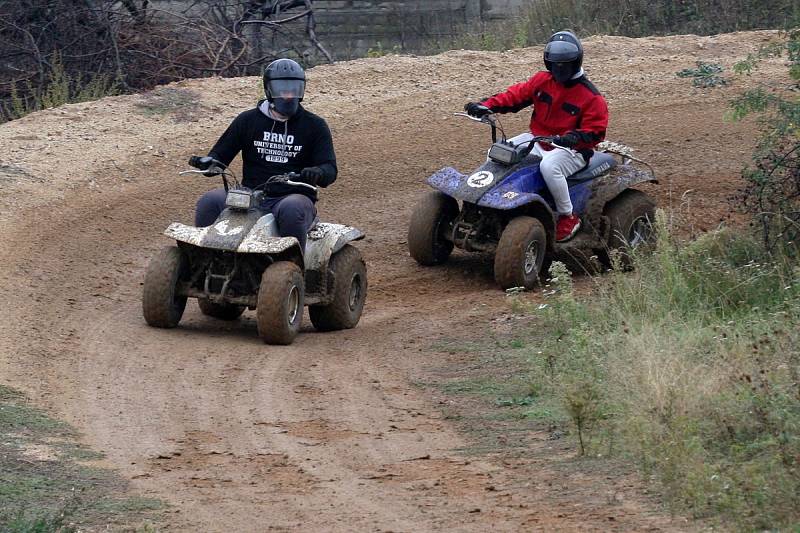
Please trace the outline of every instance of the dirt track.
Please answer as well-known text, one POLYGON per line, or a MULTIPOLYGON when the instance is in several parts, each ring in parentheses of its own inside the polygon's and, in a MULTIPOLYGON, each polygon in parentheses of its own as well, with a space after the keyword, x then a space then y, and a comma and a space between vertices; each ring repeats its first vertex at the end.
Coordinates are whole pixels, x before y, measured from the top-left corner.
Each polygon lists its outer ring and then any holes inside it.
MULTIPOLYGON (((0 337, 0 381, 26 390, 39 403, 78 427, 87 441, 140 490, 175 505, 165 524, 173 530, 254 531, 269 529, 422 531, 427 530, 677 529, 686 527, 659 514, 623 479, 596 479, 589 475, 563 475, 535 456, 536 468, 521 469, 488 459, 467 461, 453 450, 466 442, 443 417, 436 403, 412 382, 432 365, 445 364, 429 346, 442 335, 478 336, 505 304, 485 261, 461 255, 444 268, 420 269, 407 255, 404 242, 409 210, 429 173, 449 163, 464 170, 476 166, 485 150, 487 131, 450 116, 467 100, 488 95, 525 78, 540 61, 539 48, 506 53, 454 52, 431 58, 388 57, 315 68, 309 72, 308 107, 327 118, 333 130, 341 176, 319 203, 323 219, 360 226, 369 236, 360 246, 368 260, 370 292, 363 320, 356 330, 318 335, 308 325, 292 347, 267 347, 258 340, 252 313, 232 325, 206 319, 192 302, 178 330, 147 329, 140 313, 140 286, 147 259, 168 241, 159 234, 171 220, 189 221, 195 199, 215 181, 177 176, 189 154, 204 153, 235 114, 251 105, 259 93, 257 78, 197 80, 172 85, 149 96, 125 96, 44 111, 0 127, 0 287, 4 296, 0 337), (609 490, 629 494, 610 522, 609 490)), ((729 67, 773 34, 763 32, 701 38, 692 36, 657 39, 594 38, 587 41, 587 72, 609 99, 612 116, 609 138, 632 145, 655 167, 662 184, 648 191, 683 215, 687 229, 707 230, 727 214, 726 197, 734 190, 753 143, 754 125, 722 122, 727 101, 745 85, 702 91, 674 74, 702 59, 729 67)), ((524 113, 504 121, 508 130, 522 131, 528 118, 524 113)), ((776 76, 780 63, 765 66, 764 75, 776 76)))

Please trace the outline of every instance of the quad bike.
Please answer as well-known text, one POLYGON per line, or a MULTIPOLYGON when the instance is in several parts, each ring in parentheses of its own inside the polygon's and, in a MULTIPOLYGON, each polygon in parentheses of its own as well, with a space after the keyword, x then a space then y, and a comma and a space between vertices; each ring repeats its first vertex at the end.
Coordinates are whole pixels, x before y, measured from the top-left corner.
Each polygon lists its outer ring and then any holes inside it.
POLYGON ((570 150, 553 144, 554 137, 532 136, 519 144, 507 140, 495 113, 477 119, 462 112, 454 114, 490 125, 493 141, 486 162, 470 175, 465 175, 450 167, 444 167, 426 180, 434 189, 419 202, 412 214, 407 241, 411 256, 421 265, 436 265, 446 261, 455 247, 472 252, 494 253, 494 279, 503 290, 518 287, 533 288, 555 258, 571 267, 595 271, 599 263, 610 266, 613 249, 620 251, 624 262, 628 251, 650 241, 653 234, 651 224, 654 219, 655 203, 647 194, 630 187, 647 182, 658 183, 651 168, 644 162, 631 156, 629 147, 604 142, 594 153, 586 167, 567 179, 575 213, 583 219, 580 231, 567 242, 555 242, 555 204, 539 169, 540 157, 529 154, 536 142, 550 143, 556 149, 570 150), (503 134, 497 141, 497 129, 503 134))
MULTIPOLYGON (((310 230, 304 252, 295 237, 280 237, 275 217, 260 208, 267 184, 281 182, 297 186, 314 187, 295 180, 299 175, 293 173, 271 177, 264 185, 252 189, 244 187, 222 163, 214 160, 209 168, 181 172, 222 176, 227 195, 226 207, 210 227, 194 227, 178 223, 171 224, 163 233, 177 241, 177 245, 164 247, 150 262, 145 277, 142 302, 144 318, 151 327, 169 328, 176 327, 182 317, 188 297, 197 298, 202 314, 224 320, 236 320, 247 308, 256 310, 258 333, 267 344, 291 344, 300 329, 304 305, 308 306, 311 321, 317 330, 328 331, 352 328, 359 322, 367 293, 367 272, 360 251, 349 243, 363 238, 364 234, 356 228, 337 224, 317 222, 310 230)), ((197 167, 199 158, 192 158, 189 163, 197 167)))

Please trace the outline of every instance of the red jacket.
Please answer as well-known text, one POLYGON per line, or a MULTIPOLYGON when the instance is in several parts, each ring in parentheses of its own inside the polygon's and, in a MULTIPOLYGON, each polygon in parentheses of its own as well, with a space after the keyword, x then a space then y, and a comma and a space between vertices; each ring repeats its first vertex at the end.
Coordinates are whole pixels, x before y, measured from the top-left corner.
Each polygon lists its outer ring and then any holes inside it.
MULTIPOLYGON (((608 111, 605 99, 589 80, 584 76, 571 81, 566 85, 559 84, 548 71, 540 71, 527 81, 511 86, 504 92, 483 100, 482 104, 499 113, 516 112, 530 105, 534 107, 530 125, 531 132, 535 135, 563 135, 570 132, 576 133, 580 141, 575 150, 588 152, 604 139, 608 123, 608 111)), ((544 149, 553 149, 546 144, 544 149)))

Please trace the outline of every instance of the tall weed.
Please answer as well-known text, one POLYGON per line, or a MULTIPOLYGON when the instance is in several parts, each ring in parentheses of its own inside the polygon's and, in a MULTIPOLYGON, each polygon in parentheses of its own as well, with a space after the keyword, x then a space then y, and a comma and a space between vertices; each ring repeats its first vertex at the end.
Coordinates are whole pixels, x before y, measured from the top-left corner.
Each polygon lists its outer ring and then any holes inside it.
POLYGON ((0 123, 18 118, 39 110, 53 108, 70 103, 75 103, 95 100, 120 93, 119 85, 113 77, 107 74, 96 74, 86 77, 77 76, 71 77, 67 72, 64 66, 59 53, 54 53, 51 60, 48 80, 42 87, 37 89, 28 81, 21 92, 16 83, 12 83, 10 92, 11 96, 10 102, 6 105, 0 105, 0 123))

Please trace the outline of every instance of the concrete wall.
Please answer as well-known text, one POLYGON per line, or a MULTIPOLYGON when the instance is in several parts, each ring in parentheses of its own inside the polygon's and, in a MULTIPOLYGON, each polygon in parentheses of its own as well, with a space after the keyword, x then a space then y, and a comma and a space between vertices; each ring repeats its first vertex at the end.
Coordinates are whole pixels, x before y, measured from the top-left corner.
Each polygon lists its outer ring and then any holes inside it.
POLYGON ((379 44, 385 50, 416 51, 437 42, 448 42, 483 21, 502 19, 514 13, 529 0, 320 0, 315 0, 314 5, 318 23, 318 33, 322 41, 334 51, 338 59, 364 55, 370 49, 376 50, 379 44))
MULTIPOLYGON (((400 51, 407 52, 428 51, 437 44, 447 45, 470 29, 478 27, 481 22, 499 20, 514 14, 520 7, 535 0, 313 0, 317 24, 316 31, 321 42, 338 60, 364 56, 369 50, 400 51)), ((151 5, 170 11, 182 11, 192 4, 189 0, 151 0, 151 5)), ((281 46, 281 38, 276 42, 266 42, 273 34, 268 31, 261 31, 258 26, 249 26, 244 34, 258 43, 257 34, 261 33, 263 44, 268 47, 281 46)), ((302 36, 304 31, 304 21, 297 21, 288 26, 294 36, 302 36)), ((284 14, 288 16, 300 11, 296 9, 284 14)))

